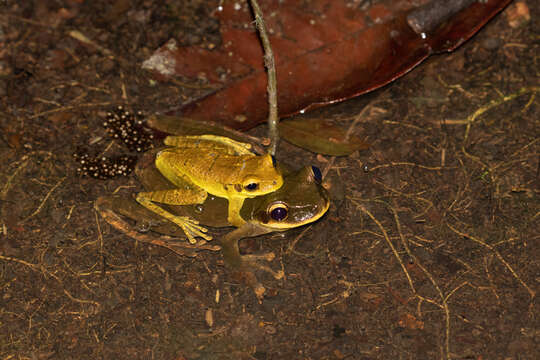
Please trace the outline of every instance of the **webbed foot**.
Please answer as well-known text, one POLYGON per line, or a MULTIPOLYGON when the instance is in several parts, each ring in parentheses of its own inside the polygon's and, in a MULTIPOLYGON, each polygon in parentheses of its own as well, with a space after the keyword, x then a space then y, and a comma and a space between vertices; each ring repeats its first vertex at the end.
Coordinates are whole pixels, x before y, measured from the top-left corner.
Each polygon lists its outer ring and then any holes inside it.
POLYGON ((153 194, 142 192, 137 195, 136 200, 137 202, 149 210, 162 217, 172 222, 181 228, 187 237, 190 243, 193 244, 197 243, 196 237, 200 237, 207 241, 213 240, 210 235, 206 234, 208 230, 204 227, 200 225, 198 221, 189 217, 176 215, 169 212, 152 202, 148 194, 153 194))
POLYGON ((259 263, 262 261, 267 262, 274 260, 275 254, 271 252, 267 253, 254 255, 255 254, 240 255, 243 267, 247 267, 255 269, 264 271, 271 274, 274 278, 278 280, 284 278, 284 271, 282 270, 276 271, 264 264, 259 263))
POLYGON ((245 237, 257 236, 269 232, 268 229, 250 223, 246 223, 241 227, 225 235, 220 241, 224 258, 227 265, 235 271, 240 273, 242 278, 253 290, 259 301, 261 301, 265 292, 265 288, 258 280, 254 271, 261 270, 271 274, 276 279, 280 279, 284 278, 284 270, 276 271, 263 262, 269 262, 275 259, 275 253, 241 255, 238 246, 238 241, 245 237))
POLYGON ((174 216, 174 218, 169 219, 179 226, 184 232, 188 238, 189 242, 193 244, 197 243, 196 237, 200 237, 207 241, 212 240, 212 236, 205 234, 209 231, 205 227, 201 226, 198 221, 188 217, 180 216, 174 216))

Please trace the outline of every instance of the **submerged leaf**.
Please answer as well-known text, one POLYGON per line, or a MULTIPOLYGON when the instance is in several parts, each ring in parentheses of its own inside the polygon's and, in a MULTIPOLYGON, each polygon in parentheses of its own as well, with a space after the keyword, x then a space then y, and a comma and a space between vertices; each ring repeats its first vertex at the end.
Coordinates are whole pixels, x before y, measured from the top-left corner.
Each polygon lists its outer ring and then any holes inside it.
POLYGON ((346 140, 346 131, 339 127, 324 119, 313 119, 301 117, 300 118, 284 120, 279 123, 280 136, 287 141, 295 145, 316 153, 335 156, 346 156, 357 150, 367 149, 370 146, 357 136, 350 136, 346 140))
POLYGON ((163 115, 150 115, 147 119, 147 125, 151 128, 167 134, 180 135, 195 135, 210 134, 224 136, 232 138, 235 140, 242 141, 236 138, 235 137, 234 131, 227 128, 222 125, 207 121, 203 122, 186 117, 163 115))

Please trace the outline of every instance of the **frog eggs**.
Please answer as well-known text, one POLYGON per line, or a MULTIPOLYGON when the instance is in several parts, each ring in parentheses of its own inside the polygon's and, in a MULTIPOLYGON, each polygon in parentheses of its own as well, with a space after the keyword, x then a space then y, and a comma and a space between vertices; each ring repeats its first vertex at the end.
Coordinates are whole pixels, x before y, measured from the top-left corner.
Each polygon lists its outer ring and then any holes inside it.
POLYGON ((114 157, 92 157, 87 153, 77 153, 73 155, 80 165, 77 170, 80 175, 92 177, 98 179, 108 179, 119 176, 126 176, 130 174, 134 167, 137 159, 136 156, 131 156, 125 155, 114 157))
POLYGON ((107 129, 108 134, 114 139, 117 139, 123 142, 126 147, 131 151, 143 152, 153 148, 153 136, 148 129, 143 126, 143 120, 144 116, 142 112, 138 111, 134 113, 124 109, 124 106, 119 106, 115 109, 107 113, 103 126, 107 129))
MULTIPOLYGON (((106 113, 106 117, 102 124, 105 128, 108 134, 114 139, 120 140, 131 152, 143 152, 153 148, 153 135, 150 130, 144 127, 143 122, 144 115, 141 111, 133 112, 128 111, 123 106, 119 106, 113 110, 106 113)), ((80 175, 92 177, 98 179, 108 179, 119 176, 126 176, 130 174, 134 168, 138 157, 131 155, 125 155, 109 157, 101 156, 92 156, 86 151, 79 151, 74 154, 75 159, 79 164, 77 171, 80 175)))

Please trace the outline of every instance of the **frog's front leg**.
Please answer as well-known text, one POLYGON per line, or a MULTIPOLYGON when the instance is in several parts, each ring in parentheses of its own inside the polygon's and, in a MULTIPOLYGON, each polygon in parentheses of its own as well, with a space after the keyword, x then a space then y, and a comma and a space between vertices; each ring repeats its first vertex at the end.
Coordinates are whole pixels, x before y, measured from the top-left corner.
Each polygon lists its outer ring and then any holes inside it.
POLYGON ((227 219, 230 224, 238 228, 242 227, 246 222, 241 216, 240 213, 245 199, 237 197, 229 197, 228 213, 228 217, 227 219))
POLYGON ((193 244, 196 243, 196 237, 200 237, 208 241, 213 238, 206 234, 207 229, 199 225, 199 222, 189 217, 175 215, 156 204, 159 203, 173 205, 178 205, 199 204, 205 201, 207 194, 204 190, 190 189, 173 189, 150 192, 141 192, 137 194, 136 201, 149 210, 166 219, 178 225, 184 232, 188 238, 189 242, 193 244))
POLYGON ((271 253, 256 255, 241 255, 238 246, 238 241, 246 237, 251 237, 260 235, 273 231, 253 223, 248 222, 238 228, 232 231, 220 239, 220 244, 222 248, 222 253, 227 264, 229 266, 244 273, 247 277, 248 283, 254 290, 260 300, 266 289, 258 281, 251 269, 263 270, 270 273, 274 278, 279 279, 284 277, 283 271, 275 271, 265 264, 258 263, 262 260, 265 261, 270 261, 274 259, 275 255, 271 253))

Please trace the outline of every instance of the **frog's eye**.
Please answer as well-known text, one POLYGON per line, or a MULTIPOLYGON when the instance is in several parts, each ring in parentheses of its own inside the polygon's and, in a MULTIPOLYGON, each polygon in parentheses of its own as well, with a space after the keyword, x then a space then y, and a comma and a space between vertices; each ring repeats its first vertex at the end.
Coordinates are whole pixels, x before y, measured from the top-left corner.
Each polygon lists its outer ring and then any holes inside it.
POLYGON ((258 183, 250 183, 244 186, 244 188, 248 191, 254 191, 258 189, 259 185, 258 183))
POLYGON ((272 161, 272 164, 275 169, 277 165, 277 162, 275 156, 272 155, 271 157, 272 161))
POLYGON ((282 221, 286 219, 288 215, 288 206, 282 203, 278 203, 270 206, 268 211, 270 216, 274 221, 278 221, 278 222, 282 221))
POLYGON ((319 168, 315 166, 312 166, 312 169, 313 177, 316 183, 320 184, 322 181, 322 174, 319 168))

